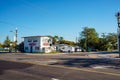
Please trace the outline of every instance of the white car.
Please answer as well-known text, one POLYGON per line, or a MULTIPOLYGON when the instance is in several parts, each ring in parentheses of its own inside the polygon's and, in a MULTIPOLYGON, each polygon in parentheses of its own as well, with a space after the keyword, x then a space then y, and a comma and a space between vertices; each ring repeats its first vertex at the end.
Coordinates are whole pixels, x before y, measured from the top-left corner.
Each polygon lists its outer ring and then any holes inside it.
POLYGON ((60 49, 60 51, 65 52, 74 52, 75 50, 75 48, 71 46, 66 45, 64 46, 60 49))

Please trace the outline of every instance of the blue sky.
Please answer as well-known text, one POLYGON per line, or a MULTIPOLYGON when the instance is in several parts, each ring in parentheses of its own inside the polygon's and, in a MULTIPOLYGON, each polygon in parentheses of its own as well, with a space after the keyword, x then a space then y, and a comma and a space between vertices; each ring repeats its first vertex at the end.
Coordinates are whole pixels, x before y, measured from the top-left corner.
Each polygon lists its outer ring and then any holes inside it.
POLYGON ((5 40, 6 36, 9 36, 12 41, 13 39, 14 34, 9 31, 13 30, 14 31, 17 26, 18 30, 18 41, 20 42, 22 41, 21 37, 39 35, 52 35, 52 36, 56 35, 64 37, 64 39, 75 41, 76 37, 80 36, 79 35, 79 32, 81 32, 83 27, 92 27, 96 29, 96 30, 99 34, 104 33, 116 33, 117 31, 117 24, 115 16, 115 13, 119 11, 120 7, 120 0, 0 0, 0 41, 1 43, 5 40))

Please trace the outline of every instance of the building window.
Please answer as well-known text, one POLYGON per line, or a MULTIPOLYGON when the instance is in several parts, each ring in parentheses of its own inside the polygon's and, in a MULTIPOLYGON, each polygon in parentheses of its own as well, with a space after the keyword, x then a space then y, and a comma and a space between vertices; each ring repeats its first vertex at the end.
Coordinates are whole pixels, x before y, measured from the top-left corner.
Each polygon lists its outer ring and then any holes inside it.
POLYGON ((39 50, 39 47, 35 47, 35 50, 39 50))
POLYGON ((45 38, 41 41, 44 42, 48 42, 48 40, 49 39, 45 38))
POLYGON ((51 43, 53 41, 50 39, 48 39, 48 42, 51 43))
POLYGON ((33 40, 33 42, 37 42, 37 40, 33 40))
POLYGON ((28 42, 32 42, 33 41, 29 39, 28 42))
POLYGON ((28 47, 25 47, 25 50, 28 50, 28 47))

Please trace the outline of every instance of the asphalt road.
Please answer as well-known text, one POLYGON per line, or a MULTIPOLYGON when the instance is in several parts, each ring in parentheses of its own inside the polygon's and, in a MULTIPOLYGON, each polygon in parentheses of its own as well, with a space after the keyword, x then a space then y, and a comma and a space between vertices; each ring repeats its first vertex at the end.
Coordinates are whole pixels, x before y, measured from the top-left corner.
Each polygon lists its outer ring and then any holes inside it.
POLYGON ((6 61, 2 61, 1 59, 0 64, 0 80, 56 80, 54 79, 58 80, 56 79, 61 80, 120 80, 120 76, 118 75, 105 74, 101 73, 91 72, 79 70, 60 67, 56 67, 40 65, 36 65, 24 63, 12 62, 6 61))
POLYGON ((99 59, 87 58, 86 59, 84 55, 80 56, 76 55, 24 55, 18 54, 20 55, 12 54, 5 54, 1 55, 0 56, 0 80, 120 80, 120 71, 119 67, 117 68, 98 69, 91 69, 90 66, 93 65, 104 65, 102 64, 106 65, 110 64, 116 66, 120 66, 119 59, 117 64, 113 60, 113 62, 109 60, 99 59), (57 62, 55 61, 56 59, 57 61, 57 62), (109 61, 111 62, 108 62, 109 61))

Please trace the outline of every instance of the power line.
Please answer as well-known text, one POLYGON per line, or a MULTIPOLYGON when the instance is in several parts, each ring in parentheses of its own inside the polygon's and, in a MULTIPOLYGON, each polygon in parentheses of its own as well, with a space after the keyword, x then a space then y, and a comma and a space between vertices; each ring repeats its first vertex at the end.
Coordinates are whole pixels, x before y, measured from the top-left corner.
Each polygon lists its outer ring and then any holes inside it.
POLYGON ((23 27, 25 26, 15 24, 5 21, 0 21, 0 23, 5 24, 12 26, 18 26, 23 27))

